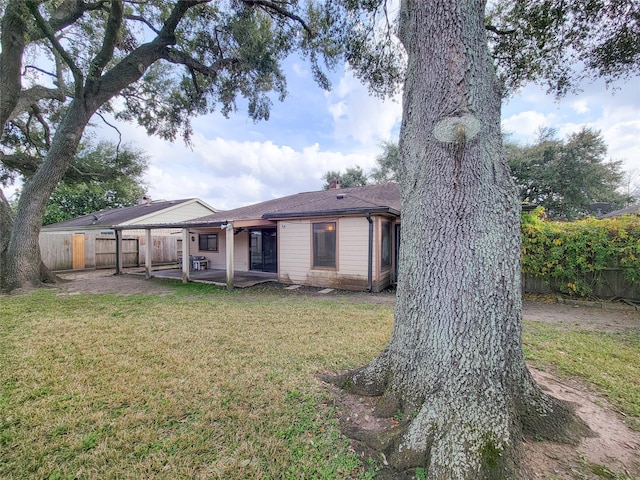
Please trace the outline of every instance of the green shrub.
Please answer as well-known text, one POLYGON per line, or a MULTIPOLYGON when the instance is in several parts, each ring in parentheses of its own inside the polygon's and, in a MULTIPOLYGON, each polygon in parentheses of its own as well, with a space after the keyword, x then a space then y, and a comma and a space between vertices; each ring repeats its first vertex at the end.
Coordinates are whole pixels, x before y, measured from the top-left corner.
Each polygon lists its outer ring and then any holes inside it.
POLYGON ((523 213, 522 220, 522 272, 543 279, 564 293, 586 296, 591 294, 595 285, 602 281, 602 271, 613 269, 621 269, 625 279, 631 282, 640 282, 640 218, 633 216, 623 216, 615 218, 599 220, 592 218, 571 222, 553 222, 544 220, 544 210, 540 207, 534 211, 523 213))

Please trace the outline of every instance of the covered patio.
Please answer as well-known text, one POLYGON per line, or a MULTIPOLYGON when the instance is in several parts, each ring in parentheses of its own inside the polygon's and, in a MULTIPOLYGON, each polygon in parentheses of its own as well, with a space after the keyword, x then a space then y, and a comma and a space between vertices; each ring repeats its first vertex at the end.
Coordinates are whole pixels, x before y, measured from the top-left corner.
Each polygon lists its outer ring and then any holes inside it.
MULTIPOLYGON (((278 277, 277 273, 273 273, 252 271, 234 271, 233 278, 233 286, 236 288, 245 288, 268 282, 278 282, 278 277)), ((205 269, 207 270, 191 271, 189 274, 189 280, 193 282, 207 283, 222 286, 227 286, 227 271, 222 269, 205 269)), ((157 278, 168 278, 182 281, 183 275, 182 269, 177 268, 173 269, 168 269, 156 270, 151 273, 151 276, 157 278)))

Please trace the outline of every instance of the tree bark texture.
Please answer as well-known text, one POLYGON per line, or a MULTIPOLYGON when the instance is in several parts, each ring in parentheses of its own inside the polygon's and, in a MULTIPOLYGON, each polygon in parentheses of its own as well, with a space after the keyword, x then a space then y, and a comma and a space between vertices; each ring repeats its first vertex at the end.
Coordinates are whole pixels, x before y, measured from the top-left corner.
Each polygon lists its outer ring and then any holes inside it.
POLYGON ((402 200, 402 238, 395 322, 391 340, 380 356, 364 367, 339 378, 338 383, 360 394, 381 395, 377 413, 386 417, 402 410, 404 422, 396 431, 370 442, 385 451, 392 465, 399 469, 426 466, 429 479, 517 478, 518 455, 524 433, 533 433, 556 439, 573 440, 577 425, 569 410, 542 393, 529 374, 523 358, 521 339, 520 241, 520 205, 502 151, 500 127, 501 93, 487 48, 484 24, 485 2, 477 0, 403 0, 401 9, 400 36, 408 55, 400 139, 400 180, 402 200))
POLYGON ((96 108, 88 109, 86 102, 76 99, 71 104, 53 140, 44 162, 33 176, 24 184, 11 232, 3 270, 3 288, 9 291, 27 284, 35 286, 52 278, 42 264, 39 245, 39 235, 42 223, 43 212, 52 193, 71 164, 85 128, 96 108))
MULTIPOLYGON (((81 74, 75 76, 75 95, 53 137, 51 145, 43 162, 38 168, 35 174, 24 183, 15 218, 2 224, 3 248, 0 257, 0 289, 7 292, 26 285, 36 286, 56 279, 42 262, 39 246, 39 235, 47 202, 73 160, 86 126, 95 112, 127 86, 139 80, 150 65, 162 57, 167 46, 175 42, 173 34, 177 24, 188 9, 195 4, 181 2, 175 6, 161 34, 153 41, 139 46, 124 59, 102 76, 102 69, 113 55, 113 46, 122 22, 122 2, 112 2, 111 7, 110 27, 104 39, 102 54, 106 59, 99 57, 93 62, 94 68, 85 79, 81 74)), ((29 14, 24 7, 24 2, 10 2, 3 18, 3 51, 0 60, 2 71, 3 100, 0 104, 3 125, 9 120, 19 102, 21 90, 20 75, 21 57, 24 52, 26 20, 29 14)), ((8 205, 3 195, 1 201, 5 210, 8 205)))

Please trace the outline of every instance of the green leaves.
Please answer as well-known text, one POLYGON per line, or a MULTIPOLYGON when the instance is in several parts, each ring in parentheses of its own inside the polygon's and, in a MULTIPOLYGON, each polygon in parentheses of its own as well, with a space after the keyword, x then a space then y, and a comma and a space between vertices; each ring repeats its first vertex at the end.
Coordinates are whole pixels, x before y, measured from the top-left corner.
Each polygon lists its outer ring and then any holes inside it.
POLYGON ((532 145, 522 147, 512 143, 505 144, 505 150, 508 162, 523 202, 535 203, 544 207, 550 217, 555 218, 572 219, 582 216, 587 212, 589 205, 595 202, 607 202, 619 207, 624 206, 630 199, 616 190, 621 186, 624 175, 621 161, 606 161, 607 148, 599 131, 584 128, 564 140, 555 139, 555 130, 546 129, 540 130, 538 140, 532 145))
POLYGON ((581 0, 567 2, 560 0, 502 0, 492 5, 487 18, 490 45, 498 68, 508 88, 515 89, 528 81, 534 81, 546 85, 552 93, 561 96, 572 90, 581 80, 601 77, 609 82, 636 75, 640 66, 640 4, 632 0, 623 0, 608 2, 581 0))
POLYGON ((543 221, 541 217, 545 211, 540 208, 534 212, 523 214, 522 233, 522 269, 523 273, 542 278, 559 288, 563 293, 587 296, 591 294, 595 285, 602 281, 601 275, 606 270, 618 268, 622 269, 624 278, 631 283, 640 282, 640 218, 633 216, 624 216, 616 218, 599 220, 592 218, 569 223, 543 221))
POLYGON ((96 145, 85 144, 74 160, 73 167, 67 173, 62 182, 54 191, 47 205, 43 221, 44 225, 55 223, 104 209, 135 205, 138 199, 145 194, 145 188, 142 182, 142 177, 147 165, 147 158, 141 152, 126 146, 117 151, 115 144, 101 142, 96 145))

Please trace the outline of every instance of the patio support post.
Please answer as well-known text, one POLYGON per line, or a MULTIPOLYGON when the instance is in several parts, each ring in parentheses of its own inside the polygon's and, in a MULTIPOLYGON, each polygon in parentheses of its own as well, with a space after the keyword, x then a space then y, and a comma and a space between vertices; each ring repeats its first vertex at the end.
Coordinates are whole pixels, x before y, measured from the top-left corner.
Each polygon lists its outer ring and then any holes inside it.
POLYGON ((372 292, 373 286, 372 287, 373 253, 373 235, 374 225, 371 216, 370 212, 367 212, 366 217, 369 224, 368 233, 368 265, 367 270, 368 274, 367 281, 367 291, 372 292))
POLYGON ((122 273, 123 266, 122 242, 123 230, 114 230, 115 234, 115 245, 116 249, 115 262, 115 274, 118 275, 122 273))
POLYGON ((146 232, 146 237, 145 260, 145 275, 146 279, 151 279, 152 255, 152 240, 151 229, 147 227, 146 232))
POLYGON ((234 278, 234 228, 232 223, 230 221, 225 225, 220 226, 226 230, 226 262, 227 284, 227 288, 229 291, 233 290, 234 278))
POLYGON ((190 265, 189 257, 190 252, 189 233, 188 229, 184 228, 182 231, 182 283, 188 283, 190 279, 189 277, 190 265))

